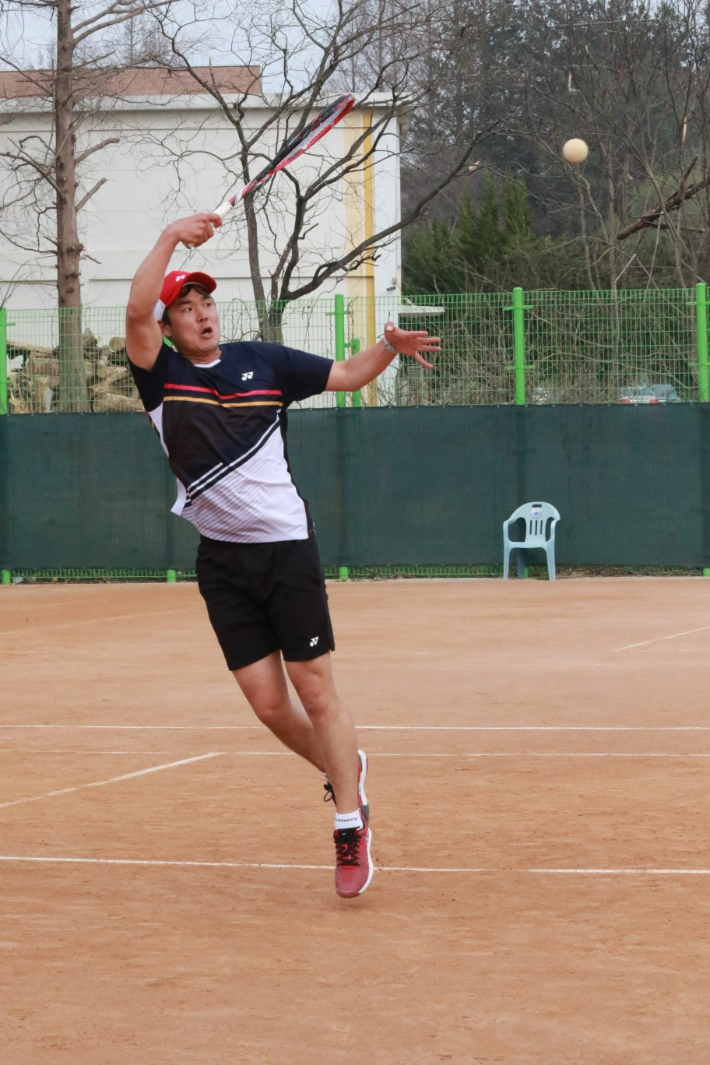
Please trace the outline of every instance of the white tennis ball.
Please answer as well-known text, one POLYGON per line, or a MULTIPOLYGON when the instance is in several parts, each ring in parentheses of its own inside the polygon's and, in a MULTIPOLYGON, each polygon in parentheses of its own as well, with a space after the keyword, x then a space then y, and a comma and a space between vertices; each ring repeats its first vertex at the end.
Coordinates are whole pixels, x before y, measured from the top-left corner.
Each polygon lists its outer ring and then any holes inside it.
POLYGON ((587 159, 589 152, 588 146, 585 141, 579 138, 573 138, 566 141, 562 149, 562 154, 567 162, 573 164, 579 164, 587 159))

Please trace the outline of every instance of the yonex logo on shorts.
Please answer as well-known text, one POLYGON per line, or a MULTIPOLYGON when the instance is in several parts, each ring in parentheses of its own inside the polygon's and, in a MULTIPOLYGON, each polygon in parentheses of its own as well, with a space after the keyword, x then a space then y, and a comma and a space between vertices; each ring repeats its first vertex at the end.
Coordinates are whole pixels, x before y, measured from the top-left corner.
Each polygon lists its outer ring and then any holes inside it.
POLYGON ((241 379, 244 381, 253 379, 254 373, 255 372, 251 371, 243 374, 241 379))
POLYGON ((310 647, 315 647, 318 643, 319 639, 318 635, 310 640, 310 647))

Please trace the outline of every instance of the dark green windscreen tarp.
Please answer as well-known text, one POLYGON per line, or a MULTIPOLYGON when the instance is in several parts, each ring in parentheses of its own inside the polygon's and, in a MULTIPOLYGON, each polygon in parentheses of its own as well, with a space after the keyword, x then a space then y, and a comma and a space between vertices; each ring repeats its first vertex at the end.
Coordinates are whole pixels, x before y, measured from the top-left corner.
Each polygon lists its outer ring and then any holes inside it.
MULTIPOLYGON (((539 499, 554 503, 563 517, 557 528, 557 558, 559 563, 710 567, 710 410, 702 404, 644 406, 440 407, 292 411, 289 415, 289 455, 295 478, 311 509, 325 566, 432 566, 500 564, 502 557, 502 522, 520 503, 539 499)), ((190 524, 168 513, 175 497, 175 482, 157 438, 143 415, 25 415, 0 418, 0 566, 9 569, 193 569, 197 536, 190 524)))
POLYGON ((81 568, 161 569, 194 566, 196 533, 188 523, 169 514, 176 495, 175 483, 158 438, 144 415, 11 415, 0 420, 0 447, 3 451, 0 525, 1 557, 4 568, 50 569, 81 568))

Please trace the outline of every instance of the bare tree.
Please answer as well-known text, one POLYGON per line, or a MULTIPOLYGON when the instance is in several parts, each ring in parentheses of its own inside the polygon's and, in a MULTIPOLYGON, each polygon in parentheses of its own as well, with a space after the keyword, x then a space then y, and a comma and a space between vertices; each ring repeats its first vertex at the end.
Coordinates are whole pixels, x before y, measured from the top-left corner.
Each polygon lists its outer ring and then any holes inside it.
MULTIPOLYGON (((457 26, 474 20, 479 29, 473 48, 454 52, 446 69, 436 70, 436 50, 431 56, 441 94, 426 97, 437 105, 414 115, 414 128, 425 143, 432 128, 437 139, 447 129, 455 142, 459 115, 477 112, 482 126, 498 120, 497 131, 476 151, 480 176, 465 182, 479 201, 486 170, 522 181, 530 196, 536 235, 562 239, 574 259, 574 280, 592 288, 690 284, 710 270, 707 236, 709 210, 707 145, 710 141, 710 29, 707 6, 697 0, 458 0, 457 26), (572 168, 561 159, 561 144, 572 135, 585 138, 592 149, 587 164, 572 168)), ((417 173, 404 169, 404 203, 418 192, 417 173)), ((455 218, 458 204, 445 194, 439 199, 449 220, 455 218)))
MULTIPOLYGON (((50 256, 56 264, 57 303, 59 312, 60 409, 81 411, 89 408, 82 342, 80 271, 84 250, 79 233, 79 213, 107 179, 103 177, 88 189, 81 188, 80 175, 82 163, 118 140, 114 137, 80 143, 80 137, 99 100, 110 92, 110 76, 117 71, 115 34, 117 29, 169 6, 168 0, 105 0, 81 5, 68 0, 5 0, 2 6, 3 33, 0 39, 0 63, 8 69, 0 74, 0 94, 7 105, 3 108, 4 125, 9 128, 18 98, 37 97, 52 114, 47 130, 14 136, 7 128, 0 157, 4 170, 3 236, 24 250, 34 251, 40 258, 50 256), (51 18, 55 40, 50 70, 22 70, 15 61, 10 28, 12 19, 32 12, 51 18)), ((154 46, 148 52, 153 59, 158 51, 154 46)))
POLYGON ((707 147, 710 134, 710 36, 706 5, 699 0, 670 0, 655 6, 643 0, 606 0, 573 3, 551 16, 549 6, 535 0, 529 6, 529 21, 538 35, 537 57, 527 65, 526 134, 534 139, 546 172, 543 184, 551 209, 555 210, 553 190, 557 190, 557 208, 568 215, 570 201, 577 204, 577 231, 583 245, 589 286, 614 289, 621 285, 670 281, 667 267, 672 265, 676 285, 687 286, 699 278, 707 241, 710 175, 707 147), (590 161, 582 168, 567 166, 560 158, 561 143, 570 136, 582 136, 590 145, 590 161))
MULTIPOLYGON (((442 71, 455 51, 468 48, 477 34, 475 25, 459 25, 453 34, 450 21, 456 17, 456 0, 443 0, 435 5, 427 0, 336 0, 327 10, 313 8, 304 0, 289 0, 259 6, 257 11, 226 16, 220 27, 220 39, 230 41, 230 60, 242 67, 262 70, 264 89, 251 88, 235 98, 220 91, 216 79, 198 68, 184 39, 201 22, 197 11, 192 24, 176 21, 172 11, 157 16, 177 67, 188 71, 211 97, 234 132, 235 151, 221 160, 235 184, 247 183, 268 157, 305 124, 329 96, 346 88, 355 90, 364 123, 358 130, 352 129, 344 150, 333 153, 334 138, 329 139, 327 154, 291 170, 263 192, 246 198, 243 215, 251 282, 258 307, 261 336, 280 337, 283 311, 286 303, 314 293, 329 279, 339 277, 373 260, 383 246, 423 213, 445 188, 468 171, 473 151, 494 126, 471 114, 461 124, 455 144, 420 143, 411 158, 425 176, 418 194, 400 216, 348 242, 319 223, 330 200, 346 197, 354 182, 371 183, 375 165, 399 155, 399 138, 409 123, 408 115, 434 106, 439 86, 419 76, 435 49, 437 68, 442 71), (438 159, 436 173, 427 175, 426 156, 438 159)), ((171 155, 178 171, 193 154, 205 151, 175 137, 160 146, 171 155)))

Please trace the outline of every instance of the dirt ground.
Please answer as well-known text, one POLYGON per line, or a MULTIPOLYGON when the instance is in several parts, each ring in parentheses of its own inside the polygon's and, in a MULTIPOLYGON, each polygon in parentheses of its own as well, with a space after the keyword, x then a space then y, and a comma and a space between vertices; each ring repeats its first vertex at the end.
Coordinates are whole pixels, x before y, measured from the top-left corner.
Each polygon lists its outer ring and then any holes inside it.
POLYGON ((338 682, 370 757, 369 794, 377 872, 365 896, 341 901, 332 891, 332 807, 324 805, 319 775, 280 747, 254 720, 221 658, 195 585, 12 586, 0 588, 0 1060, 6 1065, 420 1065, 441 1062, 519 1065, 706 1065, 710 1057, 710 711, 710 582, 698 577, 547 581, 419 581, 330 585, 338 682))

